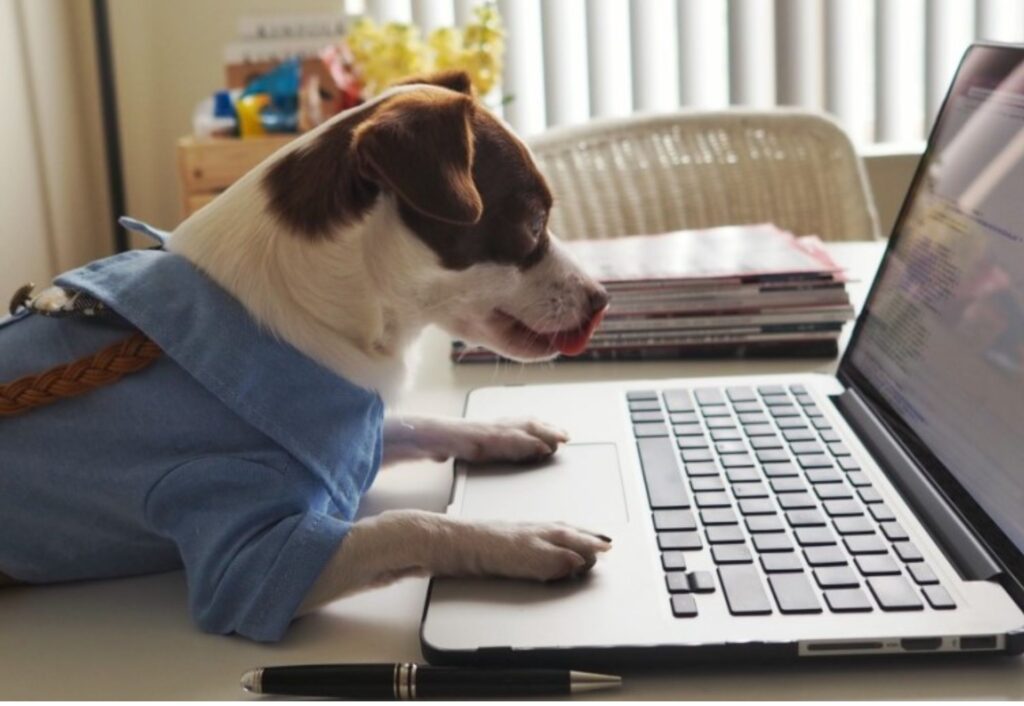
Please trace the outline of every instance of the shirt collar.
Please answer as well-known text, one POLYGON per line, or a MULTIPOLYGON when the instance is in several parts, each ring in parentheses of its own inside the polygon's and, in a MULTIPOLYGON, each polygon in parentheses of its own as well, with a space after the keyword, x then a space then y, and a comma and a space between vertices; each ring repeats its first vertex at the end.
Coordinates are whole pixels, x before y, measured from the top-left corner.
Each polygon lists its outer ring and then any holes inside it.
POLYGON ((364 479, 336 473, 339 468, 358 458, 379 461, 380 422, 384 408, 378 395, 347 381, 260 327, 240 303, 183 257, 160 250, 133 250, 94 262, 58 277, 56 284, 92 294, 156 342, 169 357, 242 418, 268 436, 333 486, 347 493, 361 491, 364 479), (353 488, 342 487, 347 483, 358 486, 353 488))

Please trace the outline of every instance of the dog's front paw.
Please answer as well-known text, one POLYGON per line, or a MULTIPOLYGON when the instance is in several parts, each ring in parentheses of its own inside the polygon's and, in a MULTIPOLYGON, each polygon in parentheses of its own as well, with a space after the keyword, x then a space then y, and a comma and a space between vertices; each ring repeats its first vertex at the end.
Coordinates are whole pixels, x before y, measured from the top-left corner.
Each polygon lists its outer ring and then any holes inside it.
POLYGON ((58 286, 53 286, 44 290, 32 299, 32 308, 45 313, 54 313, 71 308, 71 297, 66 290, 58 286))
POLYGON ((551 581, 584 574, 594 566, 599 554, 612 548, 610 538, 560 523, 530 524, 486 525, 481 528, 477 544, 469 554, 476 560, 468 573, 543 581, 551 581))
POLYGON ((475 462, 500 461, 522 462, 543 459, 553 454, 561 443, 568 441, 568 433, 548 424, 532 419, 515 420, 505 420, 493 423, 468 422, 461 426, 454 442, 453 456, 459 459, 475 462))

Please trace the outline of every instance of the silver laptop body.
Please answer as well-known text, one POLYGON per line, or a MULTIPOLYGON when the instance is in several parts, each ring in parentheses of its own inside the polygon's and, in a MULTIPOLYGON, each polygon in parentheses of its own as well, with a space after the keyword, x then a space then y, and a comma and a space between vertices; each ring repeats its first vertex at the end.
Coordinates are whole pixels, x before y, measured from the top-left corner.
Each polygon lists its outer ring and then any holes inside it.
POLYGON ((554 665, 675 663, 681 659, 744 655, 761 658, 860 654, 1024 651, 1024 313, 1024 48, 976 44, 967 51, 940 114, 872 289, 836 376, 733 377, 482 388, 469 393, 466 418, 536 416, 566 428, 572 441, 538 468, 457 465, 449 514, 476 519, 563 521, 609 535, 615 542, 587 578, 544 585, 504 580, 433 580, 421 630, 423 652, 432 662, 554 665))

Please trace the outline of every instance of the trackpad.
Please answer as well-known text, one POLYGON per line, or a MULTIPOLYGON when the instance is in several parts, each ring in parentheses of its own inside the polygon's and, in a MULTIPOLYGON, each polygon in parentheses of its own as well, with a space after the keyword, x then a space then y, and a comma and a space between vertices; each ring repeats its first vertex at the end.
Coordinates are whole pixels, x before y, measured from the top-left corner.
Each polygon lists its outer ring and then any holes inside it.
POLYGON ((606 526, 610 523, 625 523, 628 519, 616 445, 607 443, 563 445, 549 460, 531 464, 507 463, 467 464, 467 478, 460 515, 467 518, 515 521, 560 521, 586 528, 590 526, 606 526))

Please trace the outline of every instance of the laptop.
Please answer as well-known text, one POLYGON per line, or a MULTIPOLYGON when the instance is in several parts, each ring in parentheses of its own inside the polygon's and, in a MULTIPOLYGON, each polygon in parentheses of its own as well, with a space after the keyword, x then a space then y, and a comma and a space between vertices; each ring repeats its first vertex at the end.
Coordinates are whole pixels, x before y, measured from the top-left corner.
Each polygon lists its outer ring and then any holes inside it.
POLYGON ((449 513, 460 518, 566 522, 613 536, 613 547, 584 579, 542 584, 515 581, 438 579, 431 582, 421 630, 423 652, 432 663, 559 666, 677 664, 682 660, 720 657, 783 658, 847 655, 1024 652, 1024 104, 1024 47, 980 44, 968 48, 944 102, 877 275, 836 375, 700 378, 481 388, 469 393, 464 416, 483 419, 522 415, 539 416, 568 430, 573 440, 541 467, 457 465, 449 513))

